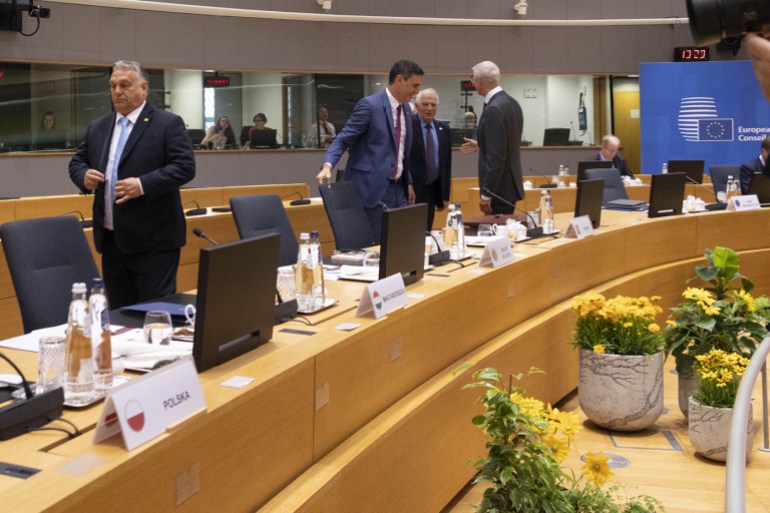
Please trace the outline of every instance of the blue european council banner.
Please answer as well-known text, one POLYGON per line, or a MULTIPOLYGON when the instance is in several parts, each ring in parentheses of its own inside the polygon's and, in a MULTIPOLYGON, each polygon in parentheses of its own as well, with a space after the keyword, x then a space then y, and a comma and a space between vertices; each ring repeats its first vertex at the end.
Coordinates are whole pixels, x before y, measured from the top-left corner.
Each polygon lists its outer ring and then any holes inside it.
POLYGON ((710 165, 729 164, 741 164, 758 156, 762 139, 770 134, 770 104, 763 96, 753 72, 751 61, 726 61, 722 62, 653 63, 640 65, 640 90, 642 169, 644 173, 660 173, 663 162, 680 159, 704 159, 706 174, 710 165))

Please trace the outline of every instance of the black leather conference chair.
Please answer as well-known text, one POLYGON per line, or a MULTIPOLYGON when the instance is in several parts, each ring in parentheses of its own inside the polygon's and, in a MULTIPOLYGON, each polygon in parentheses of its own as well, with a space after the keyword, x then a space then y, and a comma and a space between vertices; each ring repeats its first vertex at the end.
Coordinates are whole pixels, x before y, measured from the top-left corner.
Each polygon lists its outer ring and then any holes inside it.
POLYGON ((71 216, 54 217, 23 220, 5 223, 0 226, 0 236, 20 309, 25 333, 33 330, 66 323, 71 295, 72 283, 83 282, 89 286, 93 278, 100 276, 90 248, 79 220, 71 216))
POLYGON ((709 167, 709 171, 715 195, 719 192, 726 192, 726 183, 729 175, 736 179, 740 178, 740 165, 714 165, 709 167))
POLYGON ((374 245, 374 237, 365 212, 363 204, 354 184, 348 181, 341 181, 329 184, 323 184, 319 186, 320 193, 334 235, 336 249, 340 251, 353 251, 374 245))
POLYGON ((279 196, 271 194, 263 194, 234 197, 229 200, 235 222, 241 239, 253 238, 271 233, 278 233, 280 237, 280 245, 279 266, 292 265, 297 262, 298 250, 297 240, 289 219, 279 196))
POLYGON ((603 203, 620 199, 628 199, 627 191, 621 177, 620 172, 617 168, 597 168, 586 170, 586 178, 590 180, 595 179, 604 179, 604 188, 603 203))

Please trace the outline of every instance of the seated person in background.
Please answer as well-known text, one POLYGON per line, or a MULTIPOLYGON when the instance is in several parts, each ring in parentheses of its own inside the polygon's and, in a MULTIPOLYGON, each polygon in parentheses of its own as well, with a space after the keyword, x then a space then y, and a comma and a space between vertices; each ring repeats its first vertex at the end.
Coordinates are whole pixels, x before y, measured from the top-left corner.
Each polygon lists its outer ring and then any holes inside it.
POLYGON ((619 155, 618 152, 620 145, 620 139, 613 135, 609 134, 602 137, 602 145, 599 153, 592 158, 586 160, 612 161, 613 167, 618 169, 620 171, 621 177, 626 176, 633 179, 633 174, 627 164, 626 160, 619 155))
POLYGON ((762 141, 760 155, 750 161, 743 164, 740 169, 740 176, 741 192, 746 195, 755 173, 763 173, 770 176, 770 172, 766 168, 767 159, 770 152, 770 135, 762 141))
POLYGON ((204 138, 201 142, 201 145, 207 148, 219 150, 236 148, 235 135, 230 124, 229 118, 225 116, 221 116, 217 121, 217 123, 209 128, 204 138))
POLYGON ((464 121, 465 137, 476 140, 477 138, 477 130, 476 123, 477 119, 475 113, 472 111, 468 111, 464 113, 464 121))
POLYGON ((248 131, 248 136, 246 141, 242 149, 251 149, 252 147, 251 142, 253 133, 257 131, 272 131, 274 130, 266 126, 267 120, 265 114, 260 112, 255 115, 253 119, 254 124, 248 131))
POLYGON ((32 147, 33 150, 59 149, 63 149, 68 147, 67 135, 65 130, 61 129, 55 127, 55 116, 53 112, 48 111, 43 114, 38 131, 36 132, 32 147))
POLYGON ((334 125, 328 121, 329 115, 326 107, 319 107, 318 114, 318 123, 313 123, 305 136, 309 147, 314 147, 323 148, 330 144, 336 136, 336 131, 334 125))

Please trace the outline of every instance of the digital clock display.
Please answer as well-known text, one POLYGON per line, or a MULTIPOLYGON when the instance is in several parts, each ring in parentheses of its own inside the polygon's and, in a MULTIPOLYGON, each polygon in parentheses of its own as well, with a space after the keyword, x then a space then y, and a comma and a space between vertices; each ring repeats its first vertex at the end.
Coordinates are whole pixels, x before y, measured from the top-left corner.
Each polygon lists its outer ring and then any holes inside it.
POLYGON ((208 88, 227 87, 230 85, 230 77, 214 76, 212 77, 203 77, 204 85, 203 83, 204 88, 208 88))
POLYGON ((709 47, 677 47, 674 51, 674 62, 692 62, 709 61, 710 59, 709 47))

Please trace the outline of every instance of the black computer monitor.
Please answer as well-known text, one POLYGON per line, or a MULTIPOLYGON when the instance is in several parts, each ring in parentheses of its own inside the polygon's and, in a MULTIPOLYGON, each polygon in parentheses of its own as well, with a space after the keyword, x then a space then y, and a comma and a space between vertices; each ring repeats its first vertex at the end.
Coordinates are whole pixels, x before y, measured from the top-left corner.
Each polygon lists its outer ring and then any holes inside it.
POLYGON ((424 271, 425 257, 425 245, 427 214, 427 205, 423 203, 400 208, 384 210, 382 217, 379 280, 401 272, 405 285, 409 285, 422 279, 424 271))
POLYGON ((685 181, 692 182, 702 183, 703 181, 705 162, 704 160, 668 160, 668 174, 677 173, 683 173, 690 179, 685 181))
POLYGON ((648 216, 651 218, 664 216, 681 214, 683 205, 686 177, 685 173, 670 173, 666 174, 656 174, 652 175, 648 216))
POLYGON ((578 183, 581 181, 587 180, 586 173, 585 173, 587 169, 591 169, 608 168, 613 167, 613 161, 593 160, 586 160, 584 161, 579 161, 578 164, 576 179, 578 183))
POLYGON ((594 179, 592 180, 586 180, 578 181, 574 217, 579 217, 584 215, 588 215, 592 225, 595 229, 599 227, 601 218, 601 209, 603 201, 604 179, 594 179))
POLYGON ((54 128, 50 130, 42 130, 37 132, 35 136, 34 149, 39 151, 46 150, 58 150, 67 149, 68 143, 67 130, 54 128))
POLYGON ((570 128, 546 128, 544 131, 543 146, 565 146, 569 145, 569 140, 570 128))
POLYGON ((197 369, 201 372, 228 361, 254 349, 272 338, 273 329, 277 271, 279 256, 279 235, 272 234, 200 249, 193 355, 197 369))
POLYGON ((747 194, 753 194, 757 195, 760 204, 770 204, 770 177, 761 173, 754 173, 751 183, 747 191, 747 194))
POLYGON ((273 129, 267 129, 263 130, 253 130, 250 139, 250 148, 274 148, 278 146, 276 138, 277 130, 273 129))

